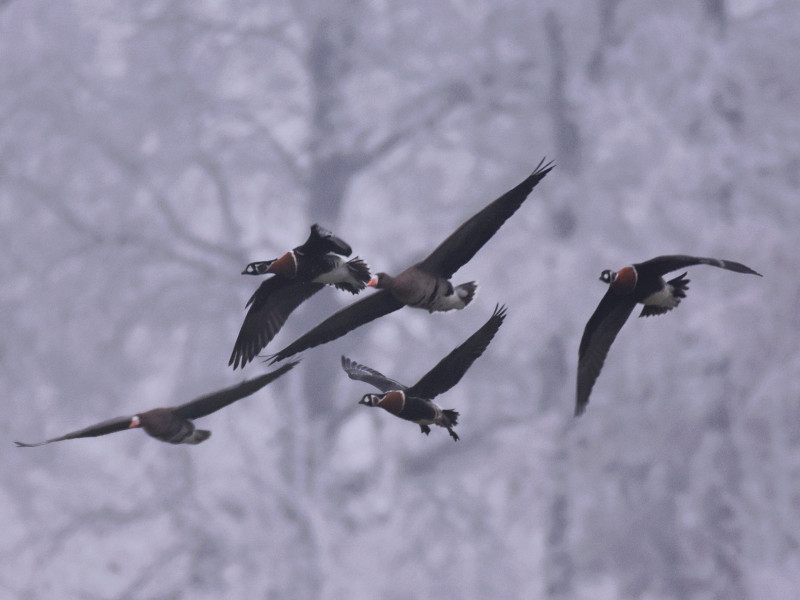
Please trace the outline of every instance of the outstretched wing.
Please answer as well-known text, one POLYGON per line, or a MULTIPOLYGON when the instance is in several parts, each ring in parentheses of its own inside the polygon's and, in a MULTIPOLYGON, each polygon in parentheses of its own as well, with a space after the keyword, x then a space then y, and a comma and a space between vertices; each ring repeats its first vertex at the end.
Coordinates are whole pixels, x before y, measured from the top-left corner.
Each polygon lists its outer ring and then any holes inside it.
POLYGON ((356 362, 342 355, 341 360, 342 368, 351 379, 362 381, 374 386, 382 392, 387 392, 393 390, 404 390, 408 389, 402 384, 385 376, 376 370, 356 362))
POLYGON ((585 411, 592 388, 602 368, 603 364, 611 345, 624 324, 632 312, 636 302, 628 296, 621 296, 609 288, 586 325, 579 347, 579 357, 577 377, 577 389, 575 415, 580 415, 585 411))
POLYGON ((734 261, 702 257, 697 257, 685 255, 665 255, 654 258, 639 264, 639 265, 654 268, 657 274, 661 275, 690 266, 702 264, 713 266, 735 272, 760 276, 761 274, 742 264, 734 261))
POLYGON ((456 385, 473 363, 486 349, 506 317, 506 307, 497 305, 490 319, 463 343, 452 351, 416 383, 407 390, 407 395, 427 399, 432 399, 456 385))
POLYGON ((19 447, 34 447, 64 440, 87 437, 95 437, 129 429, 134 416, 124 416, 107 420, 67 434, 62 436, 50 439, 37 443, 26 443, 15 441, 15 444, 19 447))
POLYGON ((534 188, 555 166, 552 162, 545 164, 543 158, 531 175, 518 185, 495 200, 461 225, 428 256, 418 264, 420 268, 448 279, 462 266, 468 262, 477 252, 498 230, 509 217, 518 209, 534 188))
POLYGON ((234 346, 228 365, 234 368, 243 367, 257 356, 260 351, 270 342, 283 326, 291 313, 301 304, 324 287, 324 283, 300 282, 279 277, 271 277, 262 283, 248 302, 249 309, 243 323, 234 346))
POLYGON ((357 328, 373 320, 397 310, 403 306, 388 290, 382 290, 356 301, 340 310, 280 351, 268 357, 272 363, 282 360, 302 351, 336 339, 357 328))
POLYGON ((185 419, 197 419, 215 412, 239 400, 251 395, 292 369, 300 361, 295 361, 284 365, 275 370, 260 376, 240 383, 231 387, 208 394, 171 409, 175 415, 185 419))

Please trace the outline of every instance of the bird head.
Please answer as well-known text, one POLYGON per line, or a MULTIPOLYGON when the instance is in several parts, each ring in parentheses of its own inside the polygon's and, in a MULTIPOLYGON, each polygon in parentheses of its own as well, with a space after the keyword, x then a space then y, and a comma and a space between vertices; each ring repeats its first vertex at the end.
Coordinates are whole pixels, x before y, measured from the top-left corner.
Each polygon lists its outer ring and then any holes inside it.
POLYGON ((263 275, 269 273, 269 268, 276 260, 270 260, 268 261, 261 261, 249 263, 246 267, 241 274, 246 275, 263 275))
POLYGON ((370 280, 366 285, 369 287, 373 287, 377 289, 383 288, 389 276, 386 273, 380 272, 373 276, 370 280))
POLYGON ((360 399, 359 404, 376 407, 382 396, 377 394, 371 393, 367 393, 360 399))
POLYGON ((602 271, 599 279, 605 283, 610 284, 616 279, 617 273, 614 271, 607 269, 602 271))

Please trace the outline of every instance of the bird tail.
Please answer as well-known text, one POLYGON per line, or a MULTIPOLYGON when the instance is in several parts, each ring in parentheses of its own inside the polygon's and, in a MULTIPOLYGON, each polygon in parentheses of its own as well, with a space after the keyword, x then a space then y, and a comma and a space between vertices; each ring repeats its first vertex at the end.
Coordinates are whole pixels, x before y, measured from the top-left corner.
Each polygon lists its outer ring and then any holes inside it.
POLYGON ((684 273, 666 283, 669 290, 673 301, 670 305, 645 305, 642 310, 639 316, 642 317, 654 316, 663 314, 676 307, 680 304, 681 299, 686 297, 686 293, 690 280, 686 279, 687 272, 684 273))
POLYGON ((455 294, 462 300, 464 308, 471 303, 476 293, 478 285, 475 281, 464 283, 455 287, 455 294))
POLYGON ((443 409, 441 419, 441 426, 449 428, 457 425, 459 414, 460 413, 453 409, 443 409))
POLYGON ((335 283, 334 286, 338 289, 347 291, 353 294, 357 294, 366 287, 366 283, 370 280, 371 274, 367 263, 358 257, 345 262, 350 279, 335 283))
POLYGON ((450 409, 443 409, 440 420, 439 420, 438 424, 447 429, 451 437, 457 442, 460 438, 454 430, 453 427, 457 425, 459 414, 456 410, 450 409))
POLYGON ((184 443, 196 445, 208 439, 211 435, 211 431, 205 430, 195 429, 192 435, 185 440, 184 443))

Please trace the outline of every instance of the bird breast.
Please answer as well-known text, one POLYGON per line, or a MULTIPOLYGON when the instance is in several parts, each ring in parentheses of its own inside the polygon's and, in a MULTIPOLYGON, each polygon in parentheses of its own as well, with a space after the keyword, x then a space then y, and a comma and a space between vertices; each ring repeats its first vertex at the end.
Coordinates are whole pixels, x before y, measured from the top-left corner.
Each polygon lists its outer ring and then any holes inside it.
POLYGON ((297 275, 298 267, 298 262, 294 251, 289 251, 273 262, 268 268, 267 272, 289 279, 293 279, 297 275))
POLYGON ((632 293, 636 287, 638 276, 636 269, 631 266, 623 268, 617 272, 616 276, 611 284, 611 289, 615 292, 621 295, 626 295, 632 293))
POLYGON ((385 394, 382 399, 378 402, 377 406, 382 408, 395 415, 399 416, 405 405, 405 395, 403 391, 390 391, 385 394))
POLYGON ((394 278, 389 289, 396 299, 407 305, 420 308, 427 308, 441 295, 446 294, 449 282, 421 270, 412 267, 394 278))
POLYGON ((156 409, 139 414, 141 425, 146 433, 154 438, 164 442, 175 444, 181 443, 195 432, 195 426, 191 421, 176 416, 173 412, 168 409, 156 409))

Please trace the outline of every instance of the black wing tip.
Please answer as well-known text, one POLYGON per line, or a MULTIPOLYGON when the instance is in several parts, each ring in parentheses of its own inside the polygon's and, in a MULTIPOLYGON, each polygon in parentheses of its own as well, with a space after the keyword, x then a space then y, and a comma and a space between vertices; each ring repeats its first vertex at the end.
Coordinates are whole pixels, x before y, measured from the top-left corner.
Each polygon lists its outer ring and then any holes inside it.
POLYGON ((360 363, 342 354, 341 359, 341 364, 342 368, 350 379, 359 380, 354 376, 354 372, 360 367, 364 367, 360 363))
POLYGON ((309 237, 309 241, 314 239, 327 242, 328 246, 325 250, 344 256, 349 256, 353 253, 351 246, 337 236, 331 231, 315 222, 311 227, 311 232, 309 237))
POLYGON ((43 442, 35 443, 26 443, 18 441, 14 441, 15 446, 18 447, 23 447, 27 448, 36 447, 47 444, 48 443, 47 441, 43 442))
POLYGON ((291 355, 291 354, 283 356, 281 352, 266 356, 263 361, 270 365, 272 365, 283 360, 291 355))
POLYGON ((278 378, 282 376, 292 369, 302 361, 298 358, 296 360, 289 362, 283 364, 277 368, 265 374, 266 376, 270 376, 268 383, 270 383, 278 378))
POLYGON ((727 270, 744 274, 749 274, 763 277, 763 275, 742 263, 735 261, 723 259, 711 259, 715 262, 711 262, 712 266, 717 266, 727 270))
POLYGON ((290 362, 286 363, 276 370, 275 372, 281 371, 286 372, 292 369, 302 361, 302 358, 298 358, 290 362))
POLYGON ((507 314, 507 305, 503 304, 497 303, 493 312, 492 317, 494 317, 504 320, 507 314))
POLYGON ((255 358, 256 354, 249 356, 244 352, 244 350, 238 347, 235 347, 229 360, 228 366, 231 366, 234 371, 238 368, 244 369, 245 366, 255 358))
POLYGON ((540 162, 534 170, 531 175, 531 177, 537 176, 540 179, 547 175, 547 174, 558 165, 553 160, 549 161, 545 165, 546 157, 543 157, 540 162))
POLYGON ((579 417, 584 414, 588 405, 588 402, 580 402, 580 401, 576 403, 574 414, 574 417, 579 417))
POLYGON ((738 271, 745 274, 757 275, 756 276, 762 277, 764 276, 760 273, 744 265, 740 265, 745 268, 744 269, 744 270, 738 271))

